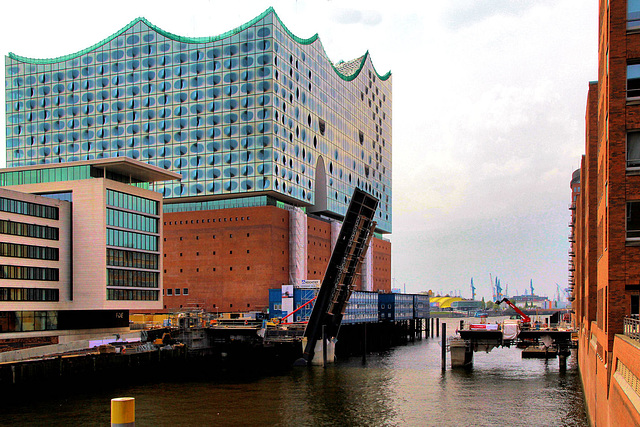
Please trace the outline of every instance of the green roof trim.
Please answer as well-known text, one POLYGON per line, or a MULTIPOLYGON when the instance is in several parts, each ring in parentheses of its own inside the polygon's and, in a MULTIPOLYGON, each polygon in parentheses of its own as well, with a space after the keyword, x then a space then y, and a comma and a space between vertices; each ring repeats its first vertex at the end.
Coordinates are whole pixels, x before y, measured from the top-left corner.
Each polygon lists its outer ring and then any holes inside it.
MULTIPOLYGON (((280 24, 287 34, 297 42, 301 44, 307 45, 312 43, 319 39, 318 33, 309 38, 303 39, 292 33, 279 17, 273 8, 271 6, 267 11, 272 11, 280 24)), ((367 58, 369 55, 368 50, 363 57, 360 66, 356 72, 348 76, 340 72, 329 58, 323 45, 322 46, 325 56, 338 76, 346 81, 352 81, 357 77, 364 66, 367 58)), ((391 70, 384 75, 380 75, 376 70, 372 62, 372 67, 379 79, 386 81, 391 75, 391 70)))
MULTIPOLYGON (((205 43, 217 41, 228 37, 238 33, 252 26, 265 17, 272 13, 276 18, 288 35, 298 43, 308 45, 320 39, 317 33, 310 37, 305 39, 297 36, 290 31, 282 21, 275 11, 273 7, 270 7, 255 18, 244 24, 220 35, 207 37, 190 37, 180 36, 166 31, 156 26, 143 17, 139 17, 133 20, 119 31, 89 47, 75 53, 52 58, 43 59, 29 58, 9 52, 8 57, 15 60, 32 64, 52 64, 74 59, 91 52, 115 39, 140 22, 141 22, 161 35, 172 40, 187 43, 205 43)), ((348 76, 341 73, 330 60, 323 47, 325 56, 338 76, 346 81, 352 81, 357 77, 364 66, 369 53, 368 50, 363 57, 360 66, 356 72, 348 76)), ((384 75, 380 75, 372 64, 375 74, 382 80, 387 80, 391 74, 391 70, 384 75)))

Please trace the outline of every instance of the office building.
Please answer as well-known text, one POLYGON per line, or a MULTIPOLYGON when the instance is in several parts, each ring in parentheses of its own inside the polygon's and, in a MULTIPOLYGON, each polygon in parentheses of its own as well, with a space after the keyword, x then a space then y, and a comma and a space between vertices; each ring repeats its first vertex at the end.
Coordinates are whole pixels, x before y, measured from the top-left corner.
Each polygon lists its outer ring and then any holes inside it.
POLYGON ((162 195, 148 189, 149 182, 180 178, 177 174, 127 158, 105 159, 0 169, 0 343, 63 342, 103 332, 128 331, 129 311, 133 309, 159 310, 163 307, 162 300, 162 195))

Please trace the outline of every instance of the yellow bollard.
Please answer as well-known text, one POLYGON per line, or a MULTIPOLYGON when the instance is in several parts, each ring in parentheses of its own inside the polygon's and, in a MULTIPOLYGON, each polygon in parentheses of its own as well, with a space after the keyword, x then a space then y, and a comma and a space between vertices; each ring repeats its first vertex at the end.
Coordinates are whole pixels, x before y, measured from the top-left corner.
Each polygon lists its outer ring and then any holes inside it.
POLYGON ((124 397, 120 398, 111 399, 111 427, 131 427, 135 426, 135 398, 131 397, 124 397))

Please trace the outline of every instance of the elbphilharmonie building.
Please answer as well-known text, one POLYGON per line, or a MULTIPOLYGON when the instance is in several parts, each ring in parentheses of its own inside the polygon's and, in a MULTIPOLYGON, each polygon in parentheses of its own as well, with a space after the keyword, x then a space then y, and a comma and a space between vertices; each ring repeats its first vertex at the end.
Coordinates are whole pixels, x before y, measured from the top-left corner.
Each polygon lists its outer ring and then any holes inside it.
MULTIPOLYGON (((385 267, 376 271, 374 254, 370 253, 368 278, 363 279, 362 288, 373 290, 390 288, 390 243, 381 236, 392 232, 392 73, 378 74, 368 52, 353 60, 331 62, 317 34, 309 38, 300 38, 287 29, 271 7, 251 21, 221 35, 209 37, 185 37, 168 32, 139 17, 113 35, 79 52, 51 59, 28 58, 11 53, 6 57, 7 167, 32 166, 125 156, 182 175, 182 180, 146 184, 163 195, 165 218, 165 284, 174 280, 183 295, 187 286, 179 283, 203 281, 171 276, 171 265, 186 262, 171 251, 171 214, 198 216, 202 212, 270 206, 301 213, 303 226, 288 218, 287 268, 277 270, 285 278, 263 280, 267 288, 323 275, 322 260, 313 274, 307 264, 316 262, 307 233, 310 220, 328 223, 342 219, 355 186, 381 199, 375 216, 377 237, 385 248, 380 258, 385 267), (382 286, 373 285, 376 274, 384 276, 382 286)), ((43 182, 36 169, 32 174, 4 172, 2 186, 43 182)), ((211 302, 210 293, 196 297, 211 302)), ((187 294, 195 298, 195 284, 187 294)), ((258 246, 270 245, 267 236, 258 246)), ((246 278, 249 282, 263 279, 246 278)))

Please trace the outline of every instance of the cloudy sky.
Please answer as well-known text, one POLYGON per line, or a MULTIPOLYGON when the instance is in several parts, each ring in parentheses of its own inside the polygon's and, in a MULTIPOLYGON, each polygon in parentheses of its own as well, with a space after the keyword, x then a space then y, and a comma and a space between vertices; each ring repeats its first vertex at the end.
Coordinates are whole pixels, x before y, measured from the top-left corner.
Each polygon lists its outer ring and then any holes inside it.
MULTIPOLYGON (((523 294, 532 278, 536 293, 554 297, 557 285, 567 287, 570 180, 584 150, 584 116, 588 81, 597 79, 597 0, 549 0, 341 1, 314 0, 232 1, 71 1, 59 0, 2 3, 3 24, 0 28, 0 52, 44 59, 76 52, 107 37, 139 16, 174 34, 197 37, 216 35, 243 24, 272 6, 293 34, 306 38, 318 33, 331 61, 354 59, 368 50, 379 74, 393 73, 393 195, 392 274, 395 286, 413 292, 431 289, 470 297, 470 281, 473 277, 479 296, 491 297, 490 275, 499 277, 510 294, 523 294)), ((0 136, 0 164, 4 165, 5 135, 0 136)), ((0 122, 6 123, 2 108, 0 122)))

